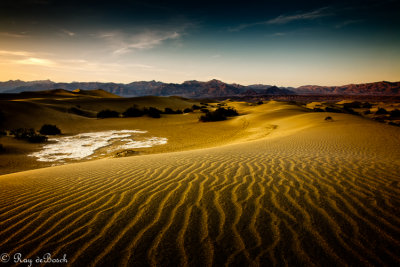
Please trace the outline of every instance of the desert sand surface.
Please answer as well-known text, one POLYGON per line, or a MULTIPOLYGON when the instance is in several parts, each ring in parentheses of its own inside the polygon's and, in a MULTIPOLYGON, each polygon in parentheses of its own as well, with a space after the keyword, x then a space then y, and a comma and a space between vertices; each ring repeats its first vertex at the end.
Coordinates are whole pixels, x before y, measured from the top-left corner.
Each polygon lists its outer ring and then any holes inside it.
MULTIPOLYGON (((399 266, 400 259, 400 128, 347 114, 313 113, 296 106, 273 102, 258 106, 250 106, 245 103, 230 103, 243 114, 228 121, 198 124, 194 114, 163 119, 164 127, 147 124, 149 128, 132 126, 168 138, 168 145, 153 148, 155 153, 123 158, 109 158, 21 172, 0 176, 0 253, 20 253, 26 258, 34 258, 50 252, 53 258, 62 258, 65 253, 70 266, 399 266), (211 136, 222 132, 226 134, 210 140, 211 136), (333 121, 324 121, 325 116, 332 116, 333 121), (187 123, 179 122, 184 117, 187 123)), ((109 128, 119 124, 110 119, 109 128)), ((144 122, 150 118, 140 118, 144 122)))

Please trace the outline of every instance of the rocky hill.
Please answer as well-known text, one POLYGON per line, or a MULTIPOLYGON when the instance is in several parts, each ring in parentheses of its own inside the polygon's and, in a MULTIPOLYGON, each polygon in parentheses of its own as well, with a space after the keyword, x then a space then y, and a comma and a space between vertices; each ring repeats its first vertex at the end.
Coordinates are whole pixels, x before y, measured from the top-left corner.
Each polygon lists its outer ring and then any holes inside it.
POLYGON ((394 82, 382 81, 381 82, 358 84, 352 84, 340 86, 323 86, 311 85, 301 86, 293 90, 298 94, 325 94, 348 95, 400 95, 400 82, 394 82))

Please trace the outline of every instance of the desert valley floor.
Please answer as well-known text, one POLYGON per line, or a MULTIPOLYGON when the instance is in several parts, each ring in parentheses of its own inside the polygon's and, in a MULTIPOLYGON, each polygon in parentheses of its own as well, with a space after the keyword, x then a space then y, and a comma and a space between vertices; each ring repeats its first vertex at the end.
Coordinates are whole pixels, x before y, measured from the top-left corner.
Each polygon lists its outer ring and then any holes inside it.
MULTIPOLYGON (((152 126, 149 118, 144 118, 137 124, 132 120, 131 128, 145 130, 155 135, 168 137, 168 145, 150 148, 151 153, 122 158, 108 158, 0 175, 0 253, 20 253, 26 258, 34 258, 49 252, 56 259, 66 254, 69 266, 327 266, 398 266, 400 262, 400 128, 347 114, 308 112, 298 106, 272 101, 261 106, 248 106, 243 103, 231 103, 242 115, 223 122, 197 123, 197 115, 178 115, 185 119, 163 118, 163 127, 152 126), (333 121, 323 120, 327 116, 332 116, 333 121)), ((71 133, 74 127, 66 125, 71 133)))

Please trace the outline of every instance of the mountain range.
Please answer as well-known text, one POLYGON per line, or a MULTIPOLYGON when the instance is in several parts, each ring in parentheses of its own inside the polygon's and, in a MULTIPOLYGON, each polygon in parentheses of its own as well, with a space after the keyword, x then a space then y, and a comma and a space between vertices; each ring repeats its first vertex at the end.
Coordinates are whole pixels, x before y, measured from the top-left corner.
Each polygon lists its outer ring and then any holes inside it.
POLYGON ((269 85, 257 84, 244 86, 239 84, 229 84, 215 79, 206 82, 196 81, 197 80, 186 81, 180 84, 174 83, 165 83, 157 81, 139 81, 126 84, 122 83, 81 82, 62 83, 58 83, 48 80, 31 81, 27 82, 19 80, 12 80, 5 82, 0 82, 0 93, 18 93, 26 91, 39 91, 57 89, 73 90, 80 89, 86 90, 101 89, 107 92, 126 97, 142 96, 146 95, 163 96, 170 96, 172 95, 193 98, 220 97, 243 96, 282 95, 295 95, 293 94, 305 95, 400 95, 400 82, 389 82, 385 81, 372 83, 354 84, 339 86, 325 86, 311 85, 301 86, 297 88, 289 87, 280 87, 269 85))

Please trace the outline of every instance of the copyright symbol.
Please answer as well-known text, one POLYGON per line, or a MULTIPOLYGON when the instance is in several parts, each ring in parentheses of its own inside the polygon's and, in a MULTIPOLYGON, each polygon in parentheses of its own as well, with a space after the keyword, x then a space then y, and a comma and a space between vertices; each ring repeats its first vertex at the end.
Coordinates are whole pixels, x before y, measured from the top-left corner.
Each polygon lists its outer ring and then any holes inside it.
POLYGON ((10 258, 10 255, 7 253, 2 253, 0 256, 0 262, 5 263, 9 262, 10 258))

